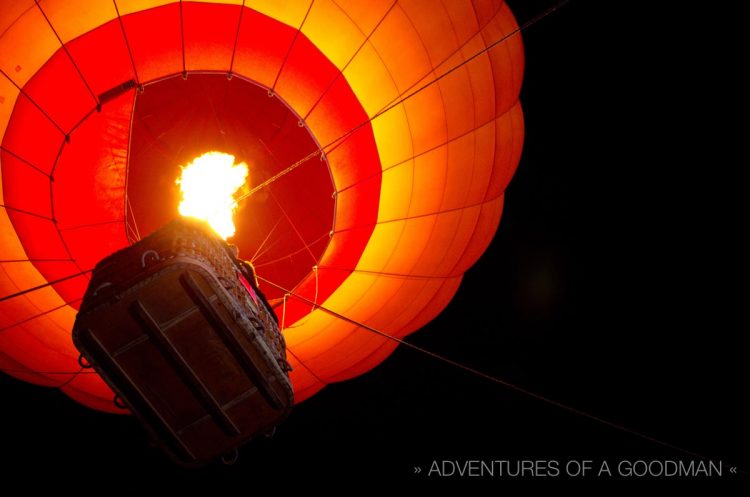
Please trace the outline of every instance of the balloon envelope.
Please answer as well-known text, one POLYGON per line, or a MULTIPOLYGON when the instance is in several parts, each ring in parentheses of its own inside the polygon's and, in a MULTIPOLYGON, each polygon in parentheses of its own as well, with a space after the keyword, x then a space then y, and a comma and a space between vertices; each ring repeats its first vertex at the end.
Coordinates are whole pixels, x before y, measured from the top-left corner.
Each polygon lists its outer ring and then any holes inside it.
MULTIPOLYGON (((484 251, 496 231, 502 211, 504 191, 518 163, 523 141, 523 118, 518 98, 523 72, 523 48, 518 34, 431 84, 438 77, 518 28, 510 9, 501 1, 252 1, 179 2, 160 0, 93 2, 81 0, 3 1, 0 8, 0 175, 0 297, 41 287, 0 302, 0 368, 19 379, 57 388, 91 408, 116 412, 109 389, 95 374, 81 374, 69 333, 91 269, 99 259, 128 245, 177 215, 179 165, 211 149, 226 152, 249 164, 251 188, 322 147, 326 153, 305 162, 244 202, 235 217, 241 256, 254 261, 259 275, 349 318, 401 338, 428 323, 450 302, 465 272, 484 251)), ((261 283, 283 321, 296 398, 303 401, 327 384, 361 375, 385 359, 397 345, 261 283)))

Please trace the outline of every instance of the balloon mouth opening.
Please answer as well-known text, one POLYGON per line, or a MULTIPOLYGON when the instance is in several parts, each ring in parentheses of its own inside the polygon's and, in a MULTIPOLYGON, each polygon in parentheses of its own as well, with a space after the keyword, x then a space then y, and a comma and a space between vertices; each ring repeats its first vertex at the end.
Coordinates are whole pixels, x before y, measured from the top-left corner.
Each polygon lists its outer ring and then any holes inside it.
MULTIPOLYGON (((292 288, 305 278, 326 250, 333 227, 336 195, 327 161, 312 160, 264 188, 247 197, 250 190, 319 148, 319 144, 301 118, 276 94, 269 96, 269 89, 239 77, 227 78, 225 74, 190 73, 187 78, 176 76, 146 85, 142 92, 136 92, 128 160, 126 195, 128 222, 138 236, 130 238, 131 243, 158 229, 177 216, 186 215, 203 219, 213 218, 217 233, 239 247, 240 257, 252 261, 260 273, 287 288, 292 288), (219 199, 211 196, 229 183, 236 187, 219 199), (197 172, 186 182, 184 176, 187 170, 197 172), (193 187, 187 204, 184 189, 193 187), (226 175, 222 181, 217 180, 219 173, 226 175)), ((270 290, 269 299, 283 297, 270 290)))

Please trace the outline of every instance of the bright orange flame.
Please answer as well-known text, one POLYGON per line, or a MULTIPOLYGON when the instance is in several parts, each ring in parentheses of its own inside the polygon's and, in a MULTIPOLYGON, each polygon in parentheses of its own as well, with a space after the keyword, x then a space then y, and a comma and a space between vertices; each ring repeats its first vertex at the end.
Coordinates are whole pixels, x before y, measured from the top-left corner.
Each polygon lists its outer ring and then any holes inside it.
POLYGON ((184 216, 194 217, 208 222, 211 227, 224 239, 233 236, 235 232, 235 226, 233 220, 233 213, 237 206, 235 196, 238 190, 245 184, 248 174, 248 166, 244 163, 234 164, 235 157, 229 154, 212 151, 199 156, 187 165, 181 167, 182 171, 181 177, 175 181, 180 187, 182 198, 179 207, 179 213, 184 216))

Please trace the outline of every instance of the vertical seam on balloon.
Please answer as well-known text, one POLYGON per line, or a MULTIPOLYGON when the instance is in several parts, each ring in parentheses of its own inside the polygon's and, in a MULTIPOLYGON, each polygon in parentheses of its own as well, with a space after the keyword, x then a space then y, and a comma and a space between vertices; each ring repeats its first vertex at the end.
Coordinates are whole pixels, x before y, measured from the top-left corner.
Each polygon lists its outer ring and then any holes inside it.
POLYGON ((181 39, 182 63, 182 70, 183 78, 186 74, 186 65, 185 42, 184 31, 183 8, 183 1, 179 0, 180 27, 181 39))
POLYGON ((21 95, 29 100, 50 122, 63 136, 66 136, 67 134, 63 129, 57 122, 53 120, 51 116, 21 87, 0 68, 0 74, 1 74, 18 89, 21 95))
MULTIPOLYGON (((437 67, 433 62, 429 52, 413 21, 405 10, 404 14, 421 43, 424 51, 432 67, 431 73, 424 77, 429 77, 430 74, 435 74, 437 67)), ((446 141, 449 141, 448 127, 448 123, 445 100, 442 89, 439 82, 435 85, 440 96, 443 110, 445 137, 446 141)), ((413 152, 411 161, 412 167, 412 179, 411 194, 409 198, 409 204, 407 208, 407 215, 411 214, 411 207, 414 194, 415 162, 413 152)), ((428 246, 435 232, 438 222, 438 218, 436 217, 425 243, 428 246)), ((441 197, 441 205, 443 203, 448 186, 447 180, 443 186, 443 191, 441 197)), ((446 146, 446 175, 450 161, 449 160, 449 147, 446 146)), ((445 250, 452 245, 457 235, 458 231, 454 230, 452 239, 445 250)), ((415 266, 422 263, 425 253, 415 262, 415 266)), ((474 174, 474 167, 472 167, 472 179, 474 174)), ((446 17, 450 18, 446 10, 446 17)), ((458 39, 456 36, 456 44, 458 45, 458 39)), ((441 5, 444 10, 444 6, 441 1, 441 5)))
POLYGON ((240 7, 240 12, 238 20, 237 27, 233 49, 228 74, 232 75, 234 65, 235 57, 239 39, 244 11, 245 11, 245 4, 246 0, 242 0, 242 4, 240 7))
MULTIPOLYGON (((495 132, 493 136, 493 149, 492 168, 490 172, 489 180, 485 188, 485 191, 482 197, 483 203, 486 203, 486 199, 494 176, 496 172, 497 150, 497 119, 513 109, 512 105, 508 110, 499 116, 496 115, 494 119, 495 125, 495 132)), ((469 246, 467 245, 463 250, 461 255, 450 272, 454 273, 461 263, 469 246)), ((494 87, 495 76, 494 63, 488 52, 487 60, 490 65, 492 78, 494 87)), ((515 128, 511 125, 511 143, 514 143, 515 132, 515 128)), ((482 205, 479 216, 475 225, 475 230, 485 206, 482 205)), ((493 20, 499 15, 500 9, 490 18, 493 20)), ((484 43, 487 44, 485 37, 482 30, 479 34, 481 35, 484 43)), ((497 106, 496 95, 493 103, 497 106)), ((507 44, 505 47, 509 54, 510 54, 507 44)), ((502 36, 507 36, 504 32, 502 36)), ((495 114, 494 109, 492 114, 495 114)), ((488 26, 490 21, 487 22, 488 26)))
POLYGON ((42 169, 12 151, 3 145, 0 145, 0 150, 10 155, 24 164, 30 167, 34 170, 51 179, 51 174, 46 172, 42 169))
MULTIPOLYGON (((396 98, 400 98, 403 94, 399 89, 395 79, 391 71, 384 62, 382 57, 376 47, 371 42, 370 44, 374 52, 380 60, 385 70, 389 76, 394 87, 399 96, 396 98)), ((408 114, 402 104, 404 116, 409 134, 412 157, 414 154, 414 139, 408 114)), ((395 255, 395 251, 383 262, 383 267, 387 266, 395 255)), ((342 142, 351 137, 360 126, 351 129, 348 135, 342 141, 342 142)), ((404 223, 398 236, 399 243, 403 235, 407 223, 404 223)), ((383 194, 382 187, 382 169, 387 166, 381 162, 381 171, 380 175, 381 181, 381 191, 380 193, 381 199, 383 194)), ((368 123, 371 123, 381 113, 376 113, 368 119, 368 123)), ((413 160, 412 158, 412 192, 413 190, 413 160)), ((378 201, 378 217, 380 213, 380 206, 378 201)), ((408 17, 401 7, 404 16, 408 17)), ((376 216, 376 222, 373 226, 378 225, 376 216)), ((335 146, 337 147, 342 143, 339 143, 335 146)), ((361 256, 357 263, 358 265, 361 256)), ((392 107, 395 108, 396 104, 392 107)), ((375 229, 373 228, 373 234, 375 229)))
MULTIPOLYGON (((476 134, 477 128, 477 119, 476 108, 472 109, 473 115, 473 128, 472 133, 474 153, 473 159, 472 176, 469 188, 464 199, 465 203, 468 196, 468 191, 473 184, 476 173, 477 157, 477 138, 476 134)), ((464 256, 472 239, 479 221, 483 207, 482 206, 473 224, 472 233, 468 240, 467 244, 463 249, 448 273, 453 274, 464 256)), ((471 76, 466 70, 466 76, 469 81, 468 86, 472 96, 472 103, 476 100, 473 86, 471 83, 471 76)), ((482 196, 483 201, 485 196, 491 182, 491 171, 485 187, 485 192, 482 196)), ((474 4, 471 3, 472 11, 477 22, 477 26, 479 26, 479 22, 474 4)), ((455 26, 452 27, 457 40, 459 35, 455 32, 455 26)), ((445 189, 441 201, 441 206, 445 198, 445 189)), ((493 146, 493 170, 494 168, 494 159, 495 151, 493 146)), ((451 243, 455 242, 457 232, 456 232, 451 243)), ((496 15, 501 11, 500 7, 495 14, 496 15)), ((493 97, 492 102, 494 108, 495 100, 493 97)), ((494 72, 491 71, 493 79, 494 84, 494 72)), ((487 56, 488 61, 492 64, 489 56, 487 56)), ((461 218, 463 220, 463 214, 467 211, 463 211, 461 218)), ((495 138, 493 133, 493 144, 495 138)))
POLYGON ((130 59, 134 74, 137 85, 141 85, 140 80, 137 70, 134 58, 128 38, 126 32, 123 20, 118 7, 116 0, 113 0, 113 2, 123 37, 128 53, 130 59))
POLYGON ((63 140, 61 143, 57 153, 51 169, 50 174, 51 183, 54 182, 54 175, 60 158, 63 150, 68 138, 68 136, 66 136, 66 140, 63 140))
MULTIPOLYGON (((76 267, 86 278, 90 280, 88 273, 85 273, 73 256, 61 231, 57 220, 55 214, 54 187, 55 183, 52 179, 49 183, 49 189, 51 212, 52 210, 53 225, 59 237, 63 247, 68 256, 76 267)), ((62 155, 66 142, 63 140, 54 163, 52 174, 54 177, 54 172, 62 155)))
MULTIPOLYGON (((363 48, 369 41, 372 36, 377 30, 385 19, 390 13, 397 3, 398 0, 394 0, 394 1, 377 23, 369 34, 366 35, 363 41, 353 54, 323 91, 320 96, 302 119, 306 120, 323 99, 340 77, 343 77, 343 73, 357 56, 363 48)), ((365 35, 345 10, 341 8, 335 0, 333 0, 334 5, 342 11, 345 16, 351 20, 353 25, 357 27, 361 34, 365 35)))
POLYGON ((301 32, 301 30, 311 10, 315 0, 311 0, 311 1, 300 25, 297 30, 287 51, 277 74, 273 84, 271 90, 275 92, 275 88, 277 83, 290 55, 297 40, 301 32))
POLYGON ((99 105, 100 101, 88 83, 83 74, 70 53, 48 17, 42 8, 38 0, 34 0, 36 5, 53 33, 60 44, 62 49, 72 64, 76 72, 96 104, 99 105))

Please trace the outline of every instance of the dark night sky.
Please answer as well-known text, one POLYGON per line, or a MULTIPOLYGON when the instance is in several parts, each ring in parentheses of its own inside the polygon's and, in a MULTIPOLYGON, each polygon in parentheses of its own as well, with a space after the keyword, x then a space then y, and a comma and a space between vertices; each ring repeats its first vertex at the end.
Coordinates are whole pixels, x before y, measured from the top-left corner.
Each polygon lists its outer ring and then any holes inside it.
MULTIPOLYGON (((740 292, 734 288, 746 270, 737 236, 736 207, 726 158, 719 153, 721 116, 714 112, 716 51, 698 38, 698 24, 676 19, 668 6, 663 13, 633 11, 637 6, 604 11, 600 2, 576 0, 525 31, 527 67, 523 90, 527 135, 522 162, 507 192, 504 216, 494 241, 479 262, 468 272, 455 299, 437 319, 408 339, 419 345, 543 395, 681 447, 750 470, 747 453, 749 409, 744 403, 747 361, 739 338, 746 328, 740 292)), ((284 481, 311 476, 325 484, 355 477, 370 481, 434 482, 435 478, 412 474, 416 464, 426 470, 433 459, 607 459, 685 459, 689 457, 524 396, 401 347, 384 364, 361 378, 332 386, 299 406, 273 439, 254 443, 242 449, 240 462, 231 468, 215 465, 193 473, 176 468, 148 444, 135 420, 86 410, 59 393, 2 377, 2 475, 40 474, 34 481, 87 491, 89 475, 118 487, 138 484, 151 474, 170 485, 241 483, 252 493, 255 481, 284 481)), ((522 23, 553 2, 518 0, 510 2, 522 23)), ((482 481, 499 487, 504 481, 482 481)))

